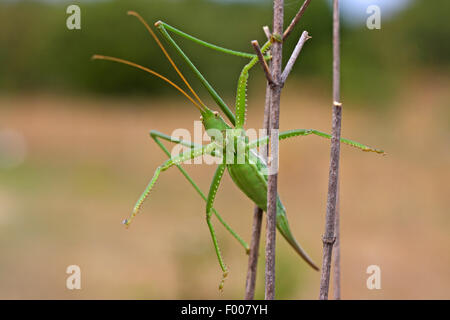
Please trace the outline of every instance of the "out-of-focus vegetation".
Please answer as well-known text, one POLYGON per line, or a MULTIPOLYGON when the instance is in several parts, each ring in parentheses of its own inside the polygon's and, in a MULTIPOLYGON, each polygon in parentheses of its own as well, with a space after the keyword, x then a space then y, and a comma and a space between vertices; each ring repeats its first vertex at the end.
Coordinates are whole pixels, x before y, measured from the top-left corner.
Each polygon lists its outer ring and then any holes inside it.
MULTIPOLYGON (((176 128, 191 127, 198 114, 193 107, 183 107, 183 100, 160 98, 128 99, 32 95, 22 97, 0 97, 0 128, 10 128, 22 136, 27 148, 26 161, 7 170, 0 168, 0 240, 2 259, 0 266, 0 299, 239 299, 243 298, 248 257, 235 239, 213 218, 214 225, 223 256, 230 270, 223 294, 217 288, 222 275, 205 221, 205 203, 175 167, 163 173, 139 217, 127 231, 122 224, 157 166, 167 159, 161 150, 149 140, 148 131, 153 128, 169 134, 176 128), (82 290, 67 290, 65 269, 73 263, 82 268, 82 290)), ((449 125, 450 82, 432 74, 420 74, 411 79, 399 93, 400 97, 384 118, 376 115, 369 107, 345 112, 344 136, 385 149, 389 154, 385 157, 360 151, 342 145, 341 184, 343 298, 348 299, 450 299, 450 251, 448 184, 450 178, 449 125), (382 268, 382 290, 368 290, 366 268, 374 263, 382 268)), ((329 144, 317 136, 283 141, 280 145, 280 165, 279 188, 294 234, 315 261, 320 263, 328 178, 329 144)), ((286 87, 280 122, 283 130, 294 128, 314 128, 327 131, 330 125, 329 97, 304 82, 303 90, 286 87)), ((278 234, 277 243, 277 299, 316 299, 321 275, 308 267, 278 234)), ((246 241, 250 240, 253 205, 235 185, 227 173, 222 181, 215 206, 224 218, 246 241)), ((205 193, 209 187, 216 166, 187 164, 186 168, 205 193)), ((262 241, 258 268, 257 299, 264 298, 264 246, 262 241)), ((262 122, 263 110, 255 106, 249 113, 247 128, 255 128, 262 122)), ((253 91, 248 98, 252 105, 262 106, 265 97, 253 91)))
MULTIPOLYGON (((127 0, 119 1, 81 2, 82 18, 82 30, 72 31, 66 28, 66 9, 68 2, 53 3, 22 1, 0 3, 0 91, 6 92, 37 91, 43 90, 67 92, 151 95, 173 93, 172 89, 159 80, 125 66, 112 65, 106 62, 90 61, 90 57, 95 53, 111 55, 132 60, 175 78, 167 62, 142 25, 135 19, 126 15, 127 10, 136 10, 151 23, 160 19, 202 39, 231 48, 251 52, 250 39, 265 41, 261 26, 271 24, 271 1, 263 1, 259 4, 220 3, 203 0, 127 0)), ((450 26, 447 15, 450 10, 450 2, 446 0, 434 0, 431 6, 429 1, 416 0, 404 11, 391 20, 382 20, 382 30, 369 31, 365 27, 357 28, 343 25, 342 61, 343 94, 365 99, 385 99, 395 92, 398 85, 412 71, 422 67, 448 68, 450 64, 450 26)), ((307 29, 314 38, 307 45, 294 71, 295 75, 330 86, 331 68, 331 12, 326 0, 315 0, 311 5, 295 32, 286 43, 285 56, 291 52, 302 30, 307 29)), ((176 37, 197 66, 220 92, 230 96, 234 93, 237 77, 246 60, 236 57, 229 57, 191 43, 183 39, 176 37)), ((294 15, 302 1, 288 2, 285 15, 287 24, 294 15)), ((255 70, 252 76, 262 77, 260 70, 255 70)))

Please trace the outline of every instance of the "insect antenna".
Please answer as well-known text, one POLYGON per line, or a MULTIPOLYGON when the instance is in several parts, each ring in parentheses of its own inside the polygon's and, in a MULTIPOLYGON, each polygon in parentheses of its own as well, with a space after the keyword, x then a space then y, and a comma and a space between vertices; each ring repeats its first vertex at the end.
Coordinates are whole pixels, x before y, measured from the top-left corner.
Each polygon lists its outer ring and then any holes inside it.
POLYGON ((165 48, 157 36, 146 22, 137 12, 133 11, 128 11, 128 15, 131 15, 137 17, 142 24, 143 24, 155 41, 166 57, 169 61, 170 63, 182 80, 186 85, 200 104, 200 105, 204 106, 204 104, 197 94, 193 89, 189 83, 176 65, 172 58, 170 56, 165 48))
POLYGON ((114 57, 99 55, 94 55, 91 59, 98 60, 106 60, 128 65, 142 70, 155 76, 163 80, 172 86, 185 96, 187 98, 201 111, 203 110, 203 104, 202 106, 197 103, 193 98, 177 85, 173 82, 167 78, 160 74, 148 68, 127 60, 122 59, 114 57))

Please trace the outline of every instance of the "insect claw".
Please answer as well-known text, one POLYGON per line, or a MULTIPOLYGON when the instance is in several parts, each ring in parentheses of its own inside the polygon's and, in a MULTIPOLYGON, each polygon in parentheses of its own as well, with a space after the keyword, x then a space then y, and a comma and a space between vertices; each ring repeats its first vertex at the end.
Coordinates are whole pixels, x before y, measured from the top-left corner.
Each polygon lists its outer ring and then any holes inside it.
POLYGON ((276 33, 273 33, 271 37, 271 42, 274 43, 272 42, 277 42, 281 43, 283 42, 283 38, 280 34, 276 33))
POLYGON ((123 223, 126 227, 128 229, 130 221, 128 219, 124 219, 122 222, 122 225, 123 223))
POLYGON ((222 279, 219 285, 219 291, 222 292, 223 292, 224 283, 226 278, 228 275, 229 271, 228 270, 224 272, 223 271, 222 279))

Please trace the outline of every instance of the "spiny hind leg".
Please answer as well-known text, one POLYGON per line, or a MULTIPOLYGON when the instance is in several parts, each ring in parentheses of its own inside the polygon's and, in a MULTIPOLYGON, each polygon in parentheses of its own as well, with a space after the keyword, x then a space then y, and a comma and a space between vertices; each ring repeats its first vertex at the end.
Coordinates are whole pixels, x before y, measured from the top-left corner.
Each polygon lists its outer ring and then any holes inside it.
POLYGON ((176 51, 178 55, 182 58, 208 92, 213 99, 218 105, 233 125, 236 123, 236 119, 234 115, 225 102, 211 85, 201 73, 179 46, 173 39, 167 31, 165 25, 162 21, 158 21, 155 25, 159 31, 168 42, 176 51))
POLYGON ((219 263, 221 268, 223 272, 223 276, 219 286, 219 290, 223 290, 224 282, 228 274, 228 270, 225 264, 221 255, 214 229, 211 222, 212 208, 221 179, 223 176, 226 166, 225 164, 220 164, 217 168, 212 181, 209 192, 207 200, 206 211, 206 219, 211 235, 214 246, 219 263))
POLYGON ((197 38, 186 33, 162 21, 159 21, 156 23, 158 27, 160 26, 165 29, 193 42, 216 51, 231 55, 252 59, 257 56, 254 54, 247 53, 234 50, 222 47, 205 41, 197 38))
MULTIPOLYGON (((200 146, 199 145, 181 140, 164 134, 154 130, 150 131, 150 135, 155 142, 163 151, 169 158, 171 155, 167 148, 161 143, 160 139, 190 147, 200 146)), ((222 224, 231 234, 244 248, 247 254, 250 249, 248 244, 230 227, 214 208, 211 208, 213 212, 222 224)), ((179 170, 190 183, 205 202, 207 201, 207 198, 189 174, 183 169, 181 165, 176 165, 179 170)))

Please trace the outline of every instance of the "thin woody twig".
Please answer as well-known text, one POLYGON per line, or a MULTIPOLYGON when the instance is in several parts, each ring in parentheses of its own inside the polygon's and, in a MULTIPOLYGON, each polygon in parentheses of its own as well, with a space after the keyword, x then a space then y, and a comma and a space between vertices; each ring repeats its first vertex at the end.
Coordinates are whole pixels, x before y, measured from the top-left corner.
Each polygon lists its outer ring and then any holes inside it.
POLYGON ((340 46, 339 30, 340 26, 339 21, 339 5, 338 0, 333 0, 333 97, 334 101, 333 106, 332 133, 328 191, 325 230, 323 237, 323 257, 319 299, 324 300, 328 300, 329 285, 333 246, 335 242, 336 238, 335 232, 337 196, 338 192, 339 168, 340 146, 342 107, 340 100, 340 57, 339 44, 340 46))
POLYGON ((285 40, 290 34, 295 26, 299 21, 303 15, 305 11, 309 5, 311 1, 312 0, 305 0, 303 4, 299 10, 296 15, 293 19, 288 27, 284 32, 283 36, 283 40, 285 40))
MULTIPOLYGON (((257 267, 259 252, 259 248, 260 238, 262 223, 262 217, 263 211, 257 206, 255 206, 254 211, 253 223, 252 232, 252 236, 250 244, 249 259, 246 283, 245 300, 253 300, 254 296, 256 283, 257 267)), ((269 126, 270 108, 270 86, 267 81, 266 88, 265 106, 263 124, 264 131, 264 135, 267 136, 267 130, 269 126)), ((268 153, 268 149, 266 144, 263 144, 260 148, 260 154, 263 159, 267 161, 268 153)), ((270 70, 270 64, 269 67, 270 70)))
MULTIPOLYGON (((249 258, 249 262, 246 285, 246 292, 245 299, 254 299, 254 293, 256 277, 258 251, 259 245, 259 240, 261 229, 260 215, 254 214, 252 234, 252 238, 250 246, 249 258), (256 256, 256 258, 252 258, 252 256, 256 256)), ((268 130, 271 111, 271 86, 267 82, 266 89, 266 99, 264 117, 264 128, 268 130)), ((287 38, 302 16, 305 10, 309 4, 310 0, 306 0, 301 7, 289 26, 283 34, 283 40, 287 38)), ((266 26, 262 28, 268 40, 272 40, 272 35, 268 27, 266 26)), ((267 157, 267 149, 261 149, 261 154, 267 157)), ((274 297, 274 286, 271 290, 272 297, 274 297)), ((266 299, 267 297, 267 276, 266 278, 266 299)), ((269 69, 271 71, 271 63, 269 69)), ((274 273, 274 265, 273 267, 273 275, 274 273)), ((275 280, 273 278, 273 285, 275 280)), ((261 148, 267 148, 265 146, 261 148)), ((255 207, 255 213, 257 210, 255 207)), ((267 273, 267 267, 266 269, 266 275, 267 273)), ((267 246, 266 251, 267 253, 267 246)))
POLYGON ((259 44, 257 40, 252 40, 251 43, 254 49, 265 74, 266 78, 269 83, 269 84, 274 85, 274 81, 268 66, 261 51, 259 44))
POLYGON ((332 268, 333 272, 333 292, 334 300, 341 300, 341 276, 340 259, 341 261, 340 248, 340 191, 339 182, 338 180, 337 201, 336 207, 335 228, 335 232, 336 240, 334 244, 334 250, 333 248, 334 253, 333 266, 332 268))
MULTIPOLYGON (((268 175, 267 204, 266 248, 265 288, 265 300, 273 300, 275 297, 275 248, 276 232, 277 188, 278 174, 276 172, 268 175)), ((282 42, 275 41, 272 46, 272 60, 271 69, 275 84, 270 86, 270 95, 271 99, 270 108, 269 136, 270 142, 270 150, 271 158, 269 165, 278 163, 278 135, 281 91, 282 89, 281 81, 282 63, 282 42)), ((274 0, 273 35, 281 35, 283 32, 284 4, 284 0, 274 0)))
POLYGON ((246 281, 245 300, 253 300, 254 298, 256 282, 257 266, 257 262, 259 254, 259 247, 261 230, 262 220, 263 211, 257 206, 255 206, 254 211, 252 231, 252 238, 251 238, 249 255, 247 276, 246 281))
POLYGON ((281 80, 283 84, 284 84, 288 77, 300 53, 303 47, 307 40, 311 39, 307 31, 304 31, 301 36, 283 72, 281 76, 281 80))
POLYGON ((270 40, 272 35, 268 26, 264 26, 263 29, 264 32, 268 40, 270 40))

